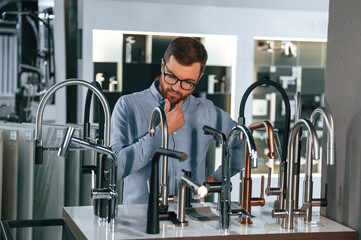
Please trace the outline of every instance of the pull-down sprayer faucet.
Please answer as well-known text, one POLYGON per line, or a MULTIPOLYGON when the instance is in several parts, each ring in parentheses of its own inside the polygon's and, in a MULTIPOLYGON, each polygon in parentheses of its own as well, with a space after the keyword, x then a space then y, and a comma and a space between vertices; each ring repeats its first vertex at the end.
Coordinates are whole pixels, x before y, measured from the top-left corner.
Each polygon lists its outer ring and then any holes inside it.
POLYGON ((238 123, 240 125, 245 125, 245 119, 244 112, 246 101, 251 91, 257 87, 263 85, 270 85, 277 89, 281 95, 285 104, 285 120, 283 136, 282 147, 282 156, 280 156, 280 168, 279 175, 278 188, 273 188, 274 191, 268 192, 271 194, 278 195, 278 198, 279 206, 276 207, 279 209, 284 209, 284 204, 285 194, 286 188, 285 183, 287 176, 287 170, 286 172, 287 164, 286 160, 287 158, 287 148, 290 123, 290 104, 288 96, 286 92, 277 82, 270 80, 261 80, 254 83, 247 89, 242 98, 239 110, 239 114, 238 123))
MULTIPOLYGON (((91 90, 97 96, 101 103, 104 113, 104 141, 103 146, 106 148, 110 147, 110 110, 109 105, 105 97, 101 91, 90 83, 83 80, 75 79, 70 79, 58 83, 49 88, 42 98, 37 109, 35 131, 34 147, 35 149, 35 164, 43 164, 43 152, 42 129, 42 120, 45 107, 47 102, 54 93, 61 88, 72 85, 79 85, 84 86, 91 90)), ((101 221, 104 217, 95 213, 100 219, 101 221)))

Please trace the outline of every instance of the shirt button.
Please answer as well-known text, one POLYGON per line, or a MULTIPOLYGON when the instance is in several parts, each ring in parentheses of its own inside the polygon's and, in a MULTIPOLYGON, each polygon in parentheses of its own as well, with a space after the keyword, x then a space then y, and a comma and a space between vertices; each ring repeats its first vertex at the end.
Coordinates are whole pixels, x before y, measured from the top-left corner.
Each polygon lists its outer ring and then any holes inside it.
POLYGON ((174 132, 174 135, 176 135, 176 132, 174 132))

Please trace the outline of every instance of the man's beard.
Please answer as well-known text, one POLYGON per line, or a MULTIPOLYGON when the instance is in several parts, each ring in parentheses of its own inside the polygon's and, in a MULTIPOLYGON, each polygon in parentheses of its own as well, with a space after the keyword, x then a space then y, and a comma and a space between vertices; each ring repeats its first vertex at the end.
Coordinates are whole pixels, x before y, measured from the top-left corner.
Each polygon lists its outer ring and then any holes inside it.
POLYGON ((167 89, 166 91, 165 89, 163 96, 169 100, 172 105, 174 104, 178 104, 180 101, 185 99, 186 97, 182 95, 177 92, 176 92, 171 89, 167 89))

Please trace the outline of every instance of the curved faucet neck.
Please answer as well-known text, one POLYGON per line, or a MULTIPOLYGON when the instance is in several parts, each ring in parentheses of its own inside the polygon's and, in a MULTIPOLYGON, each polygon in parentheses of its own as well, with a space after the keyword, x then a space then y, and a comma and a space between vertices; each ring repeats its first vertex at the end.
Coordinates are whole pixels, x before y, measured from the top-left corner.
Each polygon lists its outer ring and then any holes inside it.
POLYGON ((35 134, 37 143, 41 139, 42 133, 42 120, 45 107, 47 102, 52 95, 58 90, 66 86, 75 85, 79 85, 84 86, 92 90, 99 99, 101 103, 104 110, 105 118, 105 136, 104 145, 109 147, 110 141, 110 110, 109 105, 105 97, 101 91, 88 82, 83 80, 75 79, 68 79, 68 80, 58 83, 52 86, 45 94, 41 100, 39 104, 36 116, 36 121, 35 134))
POLYGON ((242 98, 239 110, 239 124, 245 125, 245 120, 244 111, 246 102, 250 93, 257 87, 263 85, 270 85, 277 89, 281 95, 285 104, 286 115, 285 116, 285 123, 283 140, 282 145, 282 153, 281 160, 284 164, 286 162, 287 156, 286 152, 287 148, 288 139, 290 123, 290 105, 288 96, 286 92, 277 82, 270 80, 261 80, 254 83, 247 89, 242 98))

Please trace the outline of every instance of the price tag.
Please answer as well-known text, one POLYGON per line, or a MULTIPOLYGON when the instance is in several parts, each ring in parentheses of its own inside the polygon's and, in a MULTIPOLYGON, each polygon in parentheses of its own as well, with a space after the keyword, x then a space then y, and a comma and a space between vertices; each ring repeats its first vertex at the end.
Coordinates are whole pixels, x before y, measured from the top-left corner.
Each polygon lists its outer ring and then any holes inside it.
POLYGON ((63 139, 64 137, 64 131, 59 129, 56 131, 56 137, 59 139, 63 139))
POLYGON ((13 141, 17 140, 17 131, 10 131, 10 140, 14 140, 13 141))
POLYGON ((276 66, 270 66, 270 71, 271 73, 275 73, 277 69, 276 66))
POLYGON ((89 133, 90 137, 90 138, 95 139, 95 129, 90 129, 90 135, 89 133))
POLYGON ((32 135, 32 131, 26 131, 25 134, 25 140, 28 141, 32 141, 33 139, 32 135))

